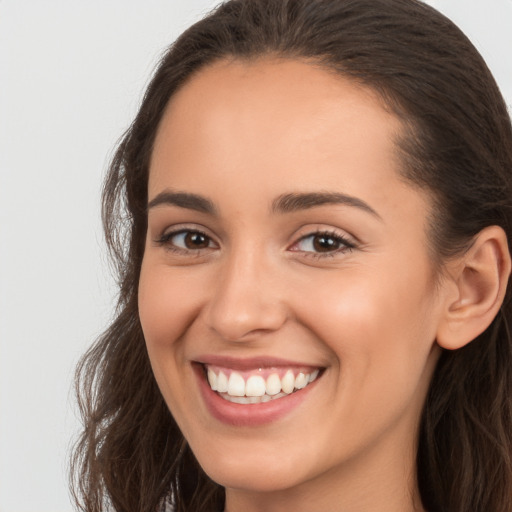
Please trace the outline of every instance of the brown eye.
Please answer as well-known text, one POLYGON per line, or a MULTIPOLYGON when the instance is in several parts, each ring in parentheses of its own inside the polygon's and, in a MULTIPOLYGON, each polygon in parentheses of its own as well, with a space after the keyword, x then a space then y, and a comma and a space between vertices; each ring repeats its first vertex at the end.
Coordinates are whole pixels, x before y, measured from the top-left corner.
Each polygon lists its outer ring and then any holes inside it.
POLYGON ((340 240, 331 236, 322 234, 323 235, 318 235, 313 237, 312 243, 313 249, 317 252, 328 252, 337 250, 340 248, 341 244, 340 240))
POLYGON ((168 233, 162 236, 158 243, 167 247, 170 249, 186 251, 196 251, 215 247, 215 245, 209 236, 199 231, 189 230, 182 230, 180 231, 168 233))
POLYGON ((305 253, 317 254, 318 255, 324 253, 343 253, 351 250, 355 248, 355 245, 340 234, 336 233, 322 232, 318 232, 302 237, 292 248, 293 251, 299 251, 305 253))
POLYGON ((205 235, 201 233, 197 232, 186 232, 183 238, 183 242, 187 249, 203 249, 209 247, 210 239, 205 235))

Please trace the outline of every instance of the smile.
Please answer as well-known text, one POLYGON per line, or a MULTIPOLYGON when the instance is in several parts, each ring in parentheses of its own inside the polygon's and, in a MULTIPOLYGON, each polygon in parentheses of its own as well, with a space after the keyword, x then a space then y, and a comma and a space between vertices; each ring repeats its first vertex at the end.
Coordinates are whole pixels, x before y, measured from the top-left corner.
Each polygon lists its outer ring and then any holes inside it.
POLYGON ((327 368, 273 357, 236 358, 210 354, 201 356, 194 360, 192 365, 198 386, 206 408, 212 416, 222 423, 236 427, 259 427, 279 421, 301 407, 323 378, 327 368))
POLYGON ((259 368, 249 371, 238 371, 211 365, 205 366, 208 382, 212 391, 217 392, 220 397, 229 402, 240 404, 259 404, 282 398, 296 391, 303 389, 316 380, 320 373, 320 368, 259 368))

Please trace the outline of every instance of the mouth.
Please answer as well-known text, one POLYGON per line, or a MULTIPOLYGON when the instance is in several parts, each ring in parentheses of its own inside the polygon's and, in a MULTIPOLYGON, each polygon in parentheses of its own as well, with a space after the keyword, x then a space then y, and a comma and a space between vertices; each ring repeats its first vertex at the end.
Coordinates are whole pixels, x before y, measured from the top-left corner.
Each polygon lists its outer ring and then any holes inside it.
POLYGON ((327 368, 275 358, 263 357, 237 358, 213 355, 199 357, 192 361, 200 392, 207 409, 214 418, 224 424, 236 427, 256 427, 273 424, 301 407, 323 376, 327 368))
POLYGON ((208 383, 212 391, 216 392, 222 399, 236 404, 253 405, 280 399, 305 388, 315 381, 321 374, 322 369, 317 367, 259 367, 252 370, 238 370, 211 364, 203 364, 204 372, 208 383))

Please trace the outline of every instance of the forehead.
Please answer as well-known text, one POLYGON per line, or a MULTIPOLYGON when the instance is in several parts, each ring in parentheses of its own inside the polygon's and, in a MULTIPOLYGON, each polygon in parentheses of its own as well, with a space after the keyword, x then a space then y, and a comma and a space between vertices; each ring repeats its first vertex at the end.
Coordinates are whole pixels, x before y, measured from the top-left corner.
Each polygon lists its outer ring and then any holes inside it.
POLYGON ((379 202, 391 193, 395 195, 394 203, 399 200, 397 195, 399 187, 409 193, 414 192, 401 178, 399 170, 401 165, 395 142, 403 130, 402 124, 383 104, 382 100, 373 90, 308 62, 282 59, 261 59, 253 61, 221 61, 199 71, 173 97, 168 105, 157 134, 150 169, 149 198, 167 187, 193 192, 214 191, 222 182, 224 197, 241 197, 248 190, 251 195, 268 196, 305 189, 337 191, 379 202))
POLYGON ((238 131, 238 137, 264 143, 270 140, 276 143, 287 143, 291 150, 304 142, 309 143, 320 135, 324 135, 326 143, 334 139, 337 144, 350 143, 346 133, 339 133, 339 138, 334 131, 342 124, 349 127, 354 137, 373 136, 375 144, 382 141, 392 150, 392 138, 402 130, 402 126, 395 116, 387 111, 383 102, 373 90, 311 63, 297 60, 260 58, 252 61, 221 61, 200 70, 171 98, 158 131, 155 147, 157 152, 165 145, 177 153, 180 146, 185 149, 188 135, 193 131, 196 147, 209 141, 221 150, 224 141, 232 154, 237 151, 233 139, 233 131, 238 131))

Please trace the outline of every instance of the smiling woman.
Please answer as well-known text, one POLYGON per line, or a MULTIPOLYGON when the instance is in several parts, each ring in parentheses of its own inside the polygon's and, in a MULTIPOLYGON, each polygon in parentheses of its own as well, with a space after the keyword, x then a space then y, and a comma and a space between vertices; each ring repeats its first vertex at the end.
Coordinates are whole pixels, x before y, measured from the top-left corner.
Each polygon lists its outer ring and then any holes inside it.
POLYGON ((105 230, 120 269, 121 291, 117 320, 81 362, 78 382, 85 427, 75 458, 76 482, 83 510, 96 512, 108 503, 116 510, 237 511, 498 511, 512 511, 512 343, 508 332, 512 179, 512 131, 505 105, 487 68, 474 48, 453 24, 423 3, 407 0, 231 0, 185 32, 163 58, 132 127, 120 145, 104 189, 105 230))

